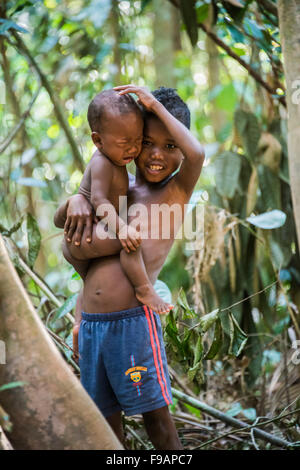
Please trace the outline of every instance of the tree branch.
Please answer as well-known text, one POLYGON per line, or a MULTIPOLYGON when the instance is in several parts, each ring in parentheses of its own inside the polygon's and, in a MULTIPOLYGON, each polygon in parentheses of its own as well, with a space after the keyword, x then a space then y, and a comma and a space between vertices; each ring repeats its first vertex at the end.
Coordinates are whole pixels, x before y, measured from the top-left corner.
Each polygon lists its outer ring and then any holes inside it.
POLYGON ((46 89, 53 104, 56 117, 60 124, 63 129, 72 151, 74 159, 79 169, 83 172, 84 170, 84 163, 80 153, 76 142, 73 136, 63 111, 61 105, 50 84, 45 74, 41 70, 39 66, 33 57, 25 44, 17 32, 13 31, 12 30, 12 34, 15 38, 17 45, 10 41, 9 42, 27 57, 28 60, 36 71, 40 79, 41 83, 46 89))
POLYGON ((249 426, 242 421, 232 417, 208 405, 207 404, 189 396, 182 392, 176 389, 172 388, 172 392, 173 396, 182 401, 193 406, 194 407, 228 424, 241 430, 249 430, 251 427, 253 430, 255 435, 265 441, 270 442, 275 445, 286 448, 290 447, 293 443, 287 441, 262 430, 258 429, 258 427, 273 421, 277 418, 274 418, 270 421, 258 424, 257 427, 249 426))
POLYGON ((39 87, 32 99, 27 110, 25 111, 21 117, 20 121, 18 123, 14 128, 9 136, 7 136, 5 140, 1 143, 0 144, 0 154, 5 151, 8 146, 9 146, 24 124, 24 123, 26 119, 29 115, 32 107, 35 101, 36 100, 41 89, 41 87, 39 87))
MULTIPOLYGON (((272 88, 268 83, 264 81, 261 77, 252 67, 233 51, 232 51, 230 47, 225 44, 218 36, 211 31, 209 29, 206 25, 202 23, 198 23, 198 27, 202 29, 209 37, 231 57, 239 63, 242 67, 246 69, 251 76, 261 85, 265 88, 268 93, 272 95, 277 95, 277 89, 272 88)), ((268 11, 273 6, 277 10, 276 6, 272 4, 269 0, 262 0, 261 3, 265 2, 264 3, 269 6, 268 11)), ((278 99, 285 108, 286 106, 286 101, 284 96, 280 96, 278 99)), ((180 6, 179 5, 177 0, 167 0, 171 3, 176 7, 180 6)), ((283 92, 285 90, 282 88, 283 92)))

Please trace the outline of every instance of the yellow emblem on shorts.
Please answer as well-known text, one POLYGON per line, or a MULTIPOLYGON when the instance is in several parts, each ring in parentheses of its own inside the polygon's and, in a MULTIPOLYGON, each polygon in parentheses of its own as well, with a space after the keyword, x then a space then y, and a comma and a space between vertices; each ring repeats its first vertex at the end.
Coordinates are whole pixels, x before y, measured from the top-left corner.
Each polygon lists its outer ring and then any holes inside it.
POLYGON ((141 373, 139 372, 134 372, 130 374, 131 380, 135 382, 139 382, 141 379, 141 373))
POLYGON ((147 371, 147 367, 140 366, 136 366, 128 369, 125 373, 126 377, 129 373, 132 381, 137 383, 138 382, 141 380, 141 372, 139 371, 147 371))

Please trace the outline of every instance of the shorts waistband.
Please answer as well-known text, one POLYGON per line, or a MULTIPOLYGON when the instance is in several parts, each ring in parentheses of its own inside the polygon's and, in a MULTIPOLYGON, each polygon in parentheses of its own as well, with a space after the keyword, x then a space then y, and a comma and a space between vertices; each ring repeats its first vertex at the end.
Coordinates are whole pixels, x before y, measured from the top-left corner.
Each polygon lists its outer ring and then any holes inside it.
POLYGON ((90 313, 82 312, 82 319, 86 321, 110 321, 123 319, 146 314, 145 313, 144 306, 138 306, 130 309, 119 311, 107 313, 90 313))

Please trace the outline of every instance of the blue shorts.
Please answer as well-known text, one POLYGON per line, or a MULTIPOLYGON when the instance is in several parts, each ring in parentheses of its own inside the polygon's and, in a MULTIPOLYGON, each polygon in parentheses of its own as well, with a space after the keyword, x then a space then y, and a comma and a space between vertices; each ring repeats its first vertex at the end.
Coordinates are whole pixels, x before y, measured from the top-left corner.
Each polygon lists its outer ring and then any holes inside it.
POLYGON ((79 361, 81 376, 81 383, 99 408, 105 417, 109 416, 118 411, 123 410, 127 416, 151 411, 168 405, 172 403, 171 389, 159 315, 144 305, 126 310, 101 314, 89 314, 83 312, 79 332, 79 361))

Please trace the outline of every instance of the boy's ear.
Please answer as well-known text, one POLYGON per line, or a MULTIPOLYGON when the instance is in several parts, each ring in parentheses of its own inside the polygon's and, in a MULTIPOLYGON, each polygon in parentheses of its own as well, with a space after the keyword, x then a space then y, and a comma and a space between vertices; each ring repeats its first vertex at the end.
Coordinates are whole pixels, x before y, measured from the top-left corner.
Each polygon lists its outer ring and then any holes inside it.
POLYGON ((93 142, 98 149, 100 150, 102 147, 102 140, 99 133, 97 132, 93 132, 91 133, 91 137, 93 141, 93 142))

